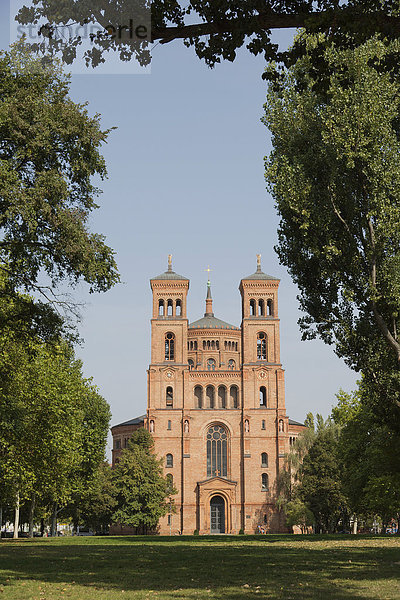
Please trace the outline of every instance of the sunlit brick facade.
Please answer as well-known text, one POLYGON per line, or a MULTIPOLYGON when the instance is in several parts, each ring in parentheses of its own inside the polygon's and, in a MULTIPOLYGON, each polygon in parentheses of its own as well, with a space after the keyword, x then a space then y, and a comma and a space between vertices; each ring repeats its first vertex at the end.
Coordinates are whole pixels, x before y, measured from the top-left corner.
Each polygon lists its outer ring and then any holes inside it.
POLYGON ((151 328, 151 361, 148 372, 148 407, 144 424, 154 436, 156 454, 163 458, 164 470, 172 479, 177 492, 173 499, 177 511, 160 520, 160 533, 191 534, 197 529, 200 533, 238 533, 242 528, 247 534, 256 532, 259 526, 270 532, 286 531, 282 517, 275 505, 274 496, 276 478, 290 444, 302 428, 301 424, 288 420, 285 407, 284 372, 281 364, 278 307, 278 279, 262 272, 259 256, 256 273, 240 280, 239 288, 242 299, 242 320, 240 328, 215 318, 213 313, 211 289, 208 283, 205 316, 190 324, 187 317, 187 297, 190 280, 175 273, 170 262, 167 272, 150 280, 153 297, 151 328))

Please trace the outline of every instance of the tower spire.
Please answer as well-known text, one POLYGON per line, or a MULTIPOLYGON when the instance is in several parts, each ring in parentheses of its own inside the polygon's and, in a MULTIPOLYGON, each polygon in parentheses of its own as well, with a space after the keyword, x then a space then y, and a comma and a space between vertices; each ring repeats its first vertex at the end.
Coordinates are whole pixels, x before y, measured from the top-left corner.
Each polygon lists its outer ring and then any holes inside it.
POLYGON ((172 254, 169 254, 168 257, 168 272, 172 272, 172 254))
POLYGON ((209 274, 211 270, 209 266, 206 270, 208 273, 207 289, 206 302, 206 311, 204 315, 205 316, 214 316, 214 314, 212 308, 212 304, 211 285, 209 275, 209 274))

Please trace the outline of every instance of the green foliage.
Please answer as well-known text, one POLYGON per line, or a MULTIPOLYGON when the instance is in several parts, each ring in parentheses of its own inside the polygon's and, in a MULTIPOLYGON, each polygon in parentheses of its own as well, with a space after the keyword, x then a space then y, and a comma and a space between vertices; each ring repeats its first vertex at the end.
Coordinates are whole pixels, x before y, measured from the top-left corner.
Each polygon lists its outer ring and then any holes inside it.
POLYGON ((90 381, 82 377, 82 363, 76 360, 70 347, 65 344, 52 347, 32 343, 32 352, 28 351, 22 343, 16 342, 12 344, 8 341, 5 350, 0 358, 2 370, 10 367, 9 376, 1 381, 0 392, 0 488, 5 490, 7 502, 13 506, 17 492, 22 501, 31 499, 35 493, 42 502, 66 504, 77 491, 87 486, 99 464, 104 458, 104 452, 110 417, 109 407, 90 381))
POLYGON ((286 517, 286 525, 291 528, 291 527, 296 526, 300 527, 302 533, 307 533, 307 528, 313 525, 315 521, 314 516, 307 506, 300 499, 296 499, 288 502, 285 506, 284 510, 286 517))
POLYGON ((113 522, 131 526, 140 531, 151 531, 156 529, 159 519, 169 511, 170 502, 166 499, 177 492, 162 474, 161 461, 157 459, 152 450, 153 442, 151 434, 143 428, 134 432, 128 444, 128 448, 123 451, 120 460, 113 472, 113 480, 116 493, 117 507, 113 515, 113 522))
POLYGON ((78 494, 74 495, 72 504, 69 503, 67 510, 63 512, 63 516, 67 514, 71 515, 75 528, 79 525, 87 526, 96 532, 107 533, 112 517, 116 507, 115 489, 110 465, 106 462, 101 462, 97 469, 89 480, 83 481, 85 488, 80 490, 78 494))
POLYGON ((342 478, 344 491, 354 512, 364 517, 380 515, 385 524, 392 518, 396 518, 400 511, 399 501, 400 495, 400 481, 398 475, 400 471, 400 459, 398 449, 398 434, 387 424, 381 422, 369 404, 369 388, 364 380, 361 380, 358 390, 352 394, 344 394, 342 391, 337 395, 339 402, 332 412, 334 420, 341 425, 341 430, 338 448, 343 468, 342 478))
POLYGON ((322 35, 309 36, 301 34, 304 53, 284 74, 280 82, 270 86, 265 111, 264 123, 271 129, 274 149, 266 163, 266 176, 280 216, 277 252, 281 263, 287 266, 300 291, 300 307, 306 315, 299 322, 305 338, 319 337, 329 344, 334 344, 336 353, 352 368, 362 372, 369 381, 374 404, 386 407, 385 419, 396 419, 400 430, 400 416, 393 406, 400 403, 400 345, 396 336, 400 323, 400 82, 397 63, 391 60, 400 53, 400 41, 384 42, 376 36, 356 48, 339 49, 322 35), (316 54, 324 61, 324 81, 313 63, 316 54))
POLYGON ((314 442, 308 452, 303 461, 299 478, 300 482, 297 492, 298 496, 307 506, 314 516, 317 532, 321 529, 325 532, 332 532, 336 529, 338 522, 347 512, 347 501, 343 491, 339 447, 339 430, 334 424, 329 424, 318 432, 314 442))
MULTIPOLYGON (((321 0, 317 3, 312 3, 307 0, 285 0, 259 3, 259 0, 243 0, 239 3, 222 0, 217 2, 154 0, 151 4, 151 41, 162 40, 163 44, 175 39, 183 39, 186 46, 193 46, 198 57, 211 66, 224 60, 234 61, 239 48, 245 46, 254 55, 262 53, 269 60, 293 60, 291 52, 278 52, 278 46, 271 41, 271 29, 283 27, 307 27, 312 31, 327 31, 336 45, 348 46, 360 42, 379 30, 389 37, 397 34, 399 3, 376 0, 355 0, 345 4, 332 0, 321 0)), ((85 52, 85 60, 90 64, 96 65, 104 61, 104 56, 111 48, 118 52, 121 60, 128 61, 135 57, 141 65, 150 63, 150 53, 147 43, 140 43, 128 35, 120 37, 107 35, 106 30, 111 23, 117 31, 119 25, 128 25, 130 17, 140 23, 140 16, 150 5, 144 1, 119 0, 115 1, 94 0, 90 3, 85 0, 35 0, 32 5, 21 9, 17 17, 18 22, 26 24, 40 22, 45 24, 42 44, 35 44, 35 49, 43 45, 46 39, 52 49, 62 52, 64 61, 71 63, 76 57, 77 49, 83 41, 77 34, 83 35, 81 27, 75 36, 70 30, 67 35, 56 34, 57 27, 69 23, 79 23, 83 26, 98 23, 105 29, 93 38, 91 48, 85 52)), ((302 51, 301 45, 295 52, 302 51)))
POLYGON ((96 205, 94 199, 99 192, 92 182, 93 177, 106 178, 105 162, 99 150, 110 132, 101 130, 99 115, 90 116, 85 105, 73 103, 69 96, 70 80, 55 61, 44 63, 34 57, 21 42, 8 52, 0 52, 0 135, 2 142, 0 150, 0 233, 0 270, 7 275, 0 300, 5 299, 7 311, 0 315, 1 320, 17 316, 41 324, 41 334, 49 333, 45 328, 59 332, 63 324, 45 304, 50 304, 59 311, 73 307, 66 297, 59 297, 56 287, 63 281, 74 287, 81 280, 88 284, 91 292, 107 290, 119 281, 113 250, 105 244, 103 235, 89 232, 89 218, 96 205), (18 293, 22 290, 33 291, 41 298, 41 302, 35 302, 18 293))

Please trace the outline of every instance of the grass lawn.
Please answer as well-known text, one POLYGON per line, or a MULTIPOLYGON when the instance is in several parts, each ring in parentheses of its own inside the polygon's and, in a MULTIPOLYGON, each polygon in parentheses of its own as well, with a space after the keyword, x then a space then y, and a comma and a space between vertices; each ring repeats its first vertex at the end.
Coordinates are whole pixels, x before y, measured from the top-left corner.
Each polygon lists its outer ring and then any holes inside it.
POLYGON ((400 540, 395 537, 345 536, 305 536, 269 535, 263 536, 147 537, 83 537, 24 540, 2 540, 0 544, 0 600, 58 600, 62 599, 83 600, 117 600, 228 599, 232 600, 271 599, 300 600, 304 599, 349 600, 354 598, 373 599, 400 599, 400 540))

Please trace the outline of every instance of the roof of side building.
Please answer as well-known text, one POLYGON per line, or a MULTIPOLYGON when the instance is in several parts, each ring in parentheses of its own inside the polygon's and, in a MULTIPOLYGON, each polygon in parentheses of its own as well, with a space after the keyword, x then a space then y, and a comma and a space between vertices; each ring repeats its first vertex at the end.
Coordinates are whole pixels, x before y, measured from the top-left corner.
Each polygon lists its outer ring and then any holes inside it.
POLYGON ((135 425, 142 423, 144 423, 144 421, 146 417, 146 415, 142 415, 142 416, 137 417, 116 425, 112 426, 112 429, 116 427, 124 426, 135 425))

